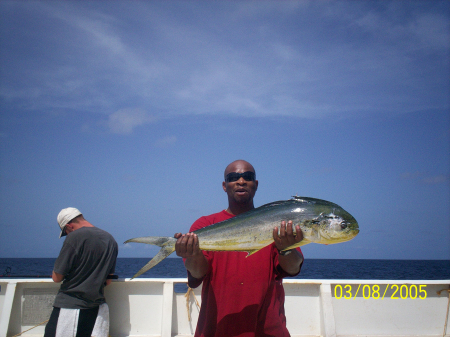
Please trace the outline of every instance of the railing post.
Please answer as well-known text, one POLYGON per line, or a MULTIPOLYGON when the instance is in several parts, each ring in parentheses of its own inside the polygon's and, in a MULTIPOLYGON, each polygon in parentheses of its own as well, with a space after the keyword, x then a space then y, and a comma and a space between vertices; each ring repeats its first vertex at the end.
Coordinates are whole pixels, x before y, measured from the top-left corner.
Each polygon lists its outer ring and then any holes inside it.
POLYGON ((331 284, 327 283, 322 283, 320 286, 320 294, 321 314, 322 326, 324 330, 322 335, 325 337, 336 337, 336 330, 334 312, 332 304, 331 288, 331 284))
POLYGON ((5 297, 2 310, 1 312, 0 323, 0 336, 6 336, 7 334, 12 308, 15 292, 16 286, 16 282, 12 283, 13 282, 8 282, 6 288, 5 297))
POLYGON ((163 306, 162 311, 161 334, 162 337, 171 337, 172 331, 172 318, 173 306, 174 286, 173 282, 169 282, 165 281, 163 288, 163 306))

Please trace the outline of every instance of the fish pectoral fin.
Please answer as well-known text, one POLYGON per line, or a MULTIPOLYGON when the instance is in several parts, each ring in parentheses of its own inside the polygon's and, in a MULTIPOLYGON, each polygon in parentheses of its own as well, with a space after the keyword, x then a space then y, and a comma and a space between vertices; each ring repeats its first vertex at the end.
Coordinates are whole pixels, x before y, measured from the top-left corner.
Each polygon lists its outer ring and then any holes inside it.
POLYGON ((289 250, 299 247, 303 246, 307 244, 311 243, 311 241, 307 239, 304 238, 303 240, 298 243, 294 245, 290 246, 284 250, 289 250))
POLYGON ((250 256, 251 255, 252 255, 260 250, 261 249, 256 249, 258 250, 251 250, 247 251, 248 255, 247 254, 246 258, 250 256))
MULTIPOLYGON (((311 243, 311 241, 307 239, 304 238, 303 240, 296 244, 286 248, 285 250, 289 250, 311 243)), ((260 250, 261 249, 257 249, 255 250, 251 250, 247 251, 248 255, 245 257, 249 257, 249 256, 254 254, 260 250)))

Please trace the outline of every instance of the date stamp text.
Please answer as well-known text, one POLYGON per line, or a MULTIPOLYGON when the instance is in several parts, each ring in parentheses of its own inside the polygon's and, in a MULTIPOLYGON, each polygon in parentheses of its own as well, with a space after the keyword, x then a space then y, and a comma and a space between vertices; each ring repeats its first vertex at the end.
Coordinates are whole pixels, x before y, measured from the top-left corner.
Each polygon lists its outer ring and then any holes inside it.
POLYGON ((384 298, 397 299, 426 299, 427 295, 426 285, 406 284, 399 285, 397 284, 385 284, 387 285, 367 284, 363 285, 359 284, 346 284, 348 285, 335 284, 333 292, 333 296, 337 299, 355 299, 358 295, 363 297, 365 299, 379 299, 383 300, 384 298))

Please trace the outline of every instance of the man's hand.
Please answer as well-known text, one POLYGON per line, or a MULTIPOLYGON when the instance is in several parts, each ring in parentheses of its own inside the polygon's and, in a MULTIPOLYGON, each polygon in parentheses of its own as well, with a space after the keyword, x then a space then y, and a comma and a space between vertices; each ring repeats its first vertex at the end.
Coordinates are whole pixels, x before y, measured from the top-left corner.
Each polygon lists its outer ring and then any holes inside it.
POLYGON ((295 226, 296 232, 294 235, 292 220, 289 220, 286 226, 286 221, 282 221, 280 226, 280 230, 278 230, 278 227, 275 227, 273 231, 273 238, 276 245, 277 249, 281 251, 287 248, 300 242, 303 238, 303 234, 301 230, 299 225, 295 226))
POLYGON ((189 258, 197 256, 202 253, 199 247, 199 243, 197 235, 193 233, 189 233, 185 234, 177 233, 173 237, 177 239, 175 246, 175 250, 177 255, 183 258, 189 258))
MULTIPOLYGON (((296 232, 294 236, 292 221, 288 221, 288 224, 286 225, 285 221, 282 221, 280 227, 280 232, 278 235, 278 227, 275 227, 273 231, 273 238, 276 246, 279 251, 281 251, 298 243, 303 240, 303 234, 299 225, 295 226, 296 232)), ((278 259, 280 265, 282 269, 291 275, 295 275, 299 272, 301 264, 303 263, 303 256, 298 250, 294 249, 286 255, 279 254, 278 259)))
POLYGON ((201 279, 207 273, 208 269, 208 263, 205 257, 199 247, 199 243, 197 235, 193 233, 182 234, 177 232, 174 236, 177 240, 175 247, 176 254, 181 257, 185 259, 185 267, 193 277, 197 279, 201 279))

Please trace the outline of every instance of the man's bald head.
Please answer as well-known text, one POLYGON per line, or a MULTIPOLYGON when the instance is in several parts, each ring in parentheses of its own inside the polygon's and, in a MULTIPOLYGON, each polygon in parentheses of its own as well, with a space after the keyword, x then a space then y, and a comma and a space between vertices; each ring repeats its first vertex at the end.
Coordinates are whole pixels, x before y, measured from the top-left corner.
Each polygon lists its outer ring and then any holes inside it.
POLYGON ((236 172, 241 173, 249 171, 256 173, 254 167, 248 162, 244 160, 235 160, 227 166, 224 172, 224 178, 231 172, 236 172))

